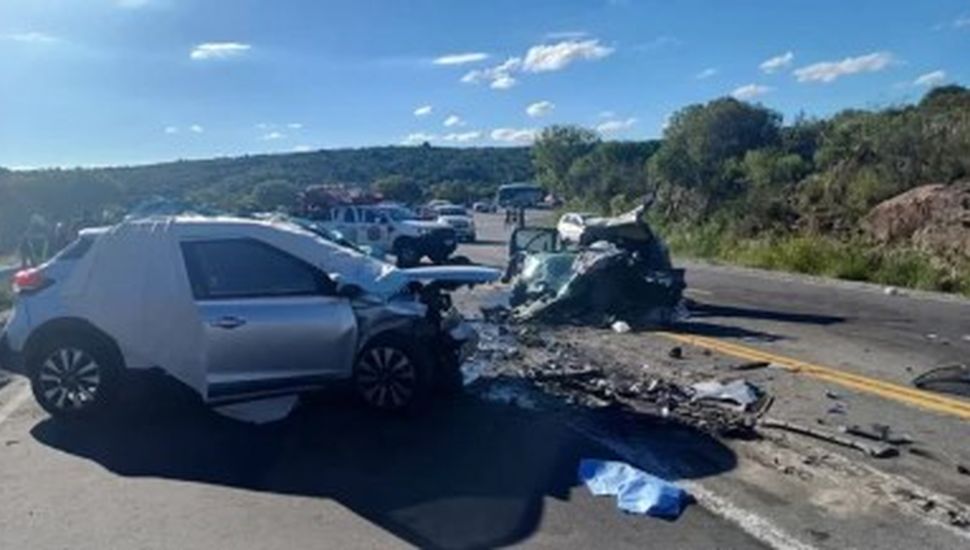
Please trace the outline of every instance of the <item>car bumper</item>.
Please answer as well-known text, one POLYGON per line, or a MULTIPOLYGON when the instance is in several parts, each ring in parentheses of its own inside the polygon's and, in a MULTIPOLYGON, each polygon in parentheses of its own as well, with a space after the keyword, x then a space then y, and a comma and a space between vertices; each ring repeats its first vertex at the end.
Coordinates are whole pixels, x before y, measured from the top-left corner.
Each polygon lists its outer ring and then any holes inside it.
POLYGON ((22 374, 24 373, 24 362, 23 355, 13 350, 9 342, 7 334, 5 332, 0 335, 0 369, 22 374))

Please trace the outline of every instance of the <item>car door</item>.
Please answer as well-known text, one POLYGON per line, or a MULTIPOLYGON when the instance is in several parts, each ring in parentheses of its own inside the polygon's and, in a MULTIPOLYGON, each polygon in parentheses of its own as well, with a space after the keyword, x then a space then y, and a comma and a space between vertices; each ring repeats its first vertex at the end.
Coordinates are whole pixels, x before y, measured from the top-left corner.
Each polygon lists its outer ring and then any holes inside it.
POLYGON ((317 387, 328 379, 350 377, 356 352, 357 332, 356 320, 348 300, 335 295, 335 285, 320 270, 277 248, 256 239, 185 240, 181 245, 193 293, 205 334, 206 396, 211 403, 245 398, 294 392, 317 387))
POLYGON ((361 240, 358 230, 358 217, 355 207, 347 206, 336 210, 339 232, 348 240, 359 245, 367 243, 361 240))
POLYGON ((363 240, 360 244, 366 245, 376 249, 386 250, 387 236, 387 223, 382 223, 383 214, 376 209, 372 208, 361 208, 359 211, 361 218, 361 236, 363 240))

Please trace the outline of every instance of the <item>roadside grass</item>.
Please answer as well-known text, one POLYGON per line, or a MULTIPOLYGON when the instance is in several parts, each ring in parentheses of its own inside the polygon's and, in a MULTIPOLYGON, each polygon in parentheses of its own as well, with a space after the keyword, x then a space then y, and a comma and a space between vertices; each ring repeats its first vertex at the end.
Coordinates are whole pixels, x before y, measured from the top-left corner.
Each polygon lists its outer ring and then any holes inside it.
POLYGON ((815 275, 917 289, 959 293, 970 296, 970 265, 945 265, 924 252, 905 248, 875 247, 859 241, 842 241, 828 237, 787 235, 758 238, 738 238, 714 223, 689 228, 669 227, 660 229, 674 255, 715 260, 751 267, 815 275))
POLYGON ((5 287, 0 288, 0 311, 8 310, 12 305, 13 300, 11 290, 5 287))

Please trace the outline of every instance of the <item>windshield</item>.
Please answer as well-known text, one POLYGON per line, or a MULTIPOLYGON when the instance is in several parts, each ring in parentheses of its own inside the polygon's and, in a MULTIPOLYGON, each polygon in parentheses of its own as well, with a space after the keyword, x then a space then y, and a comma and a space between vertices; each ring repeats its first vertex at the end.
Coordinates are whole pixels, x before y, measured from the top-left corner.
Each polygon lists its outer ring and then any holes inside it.
POLYGON ((396 221, 415 220, 419 218, 409 209, 402 207, 387 207, 382 209, 391 220, 396 221))
POLYGON ((467 216, 468 214, 466 209, 459 207, 439 207, 437 210, 438 214, 444 216, 467 216))

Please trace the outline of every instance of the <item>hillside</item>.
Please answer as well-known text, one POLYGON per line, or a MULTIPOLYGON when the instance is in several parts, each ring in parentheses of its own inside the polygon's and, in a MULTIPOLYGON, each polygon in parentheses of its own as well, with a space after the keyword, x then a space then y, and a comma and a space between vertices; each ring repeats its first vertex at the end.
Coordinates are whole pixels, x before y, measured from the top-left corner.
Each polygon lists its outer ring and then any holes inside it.
POLYGON ((258 203, 289 195, 310 184, 337 183, 362 186, 390 176, 403 176, 428 189, 435 188, 445 191, 458 188, 486 195, 500 184, 532 178, 532 168, 528 148, 446 148, 425 146, 411 147, 390 146, 356 149, 327 150, 305 153, 249 156, 193 161, 182 161, 142 166, 89 169, 18 171, 0 170, 0 252, 13 248, 32 214, 38 214, 49 220, 66 220, 101 217, 105 211, 114 215, 146 199, 157 197, 188 201, 201 208, 237 210, 273 205, 258 203))

